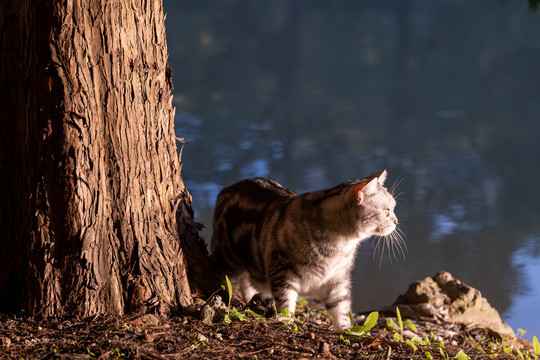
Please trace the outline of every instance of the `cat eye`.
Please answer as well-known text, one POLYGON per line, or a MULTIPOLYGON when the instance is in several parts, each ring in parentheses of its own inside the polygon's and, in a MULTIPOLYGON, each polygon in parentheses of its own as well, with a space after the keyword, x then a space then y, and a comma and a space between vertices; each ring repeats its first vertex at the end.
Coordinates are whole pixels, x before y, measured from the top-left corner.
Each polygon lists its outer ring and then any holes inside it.
POLYGON ((389 209, 385 209, 384 212, 384 214, 387 218, 390 214, 390 210, 389 209))

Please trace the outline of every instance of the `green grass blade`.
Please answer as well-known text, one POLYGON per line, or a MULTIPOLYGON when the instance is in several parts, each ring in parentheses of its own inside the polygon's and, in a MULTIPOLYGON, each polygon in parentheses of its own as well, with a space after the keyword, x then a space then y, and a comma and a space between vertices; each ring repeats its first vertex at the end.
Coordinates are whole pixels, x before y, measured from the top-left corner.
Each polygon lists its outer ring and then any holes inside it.
POLYGON ((370 331, 377 323, 378 318, 379 314, 378 312, 371 312, 367 317, 365 321, 364 320, 364 325, 360 326, 355 326, 351 328, 351 331, 355 333, 365 333, 370 331))
POLYGON ((453 358, 456 360, 470 360, 471 358, 465 353, 461 350, 456 354, 457 355, 453 358))
POLYGON ((399 325, 399 327, 401 330, 402 332, 404 329, 404 327, 402 319, 400 312, 399 307, 396 306, 396 312, 399 325))
POLYGON ((245 309, 247 310, 244 310, 246 314, 248 314, 259 319, 260 320, 264 322, 266 322, 265 318, 259 314, 256 313, 249 309, 245 309))
POLYGON ((537 336, 534 336, 533 341, 533 347, 536 355, 540 355, 540 344, 538 339, 537 336))
POLYGON ((391 330, 398 331, 399 329, 398 325, 391 319, 387 319, 386 326, 387 328, 391 330))
POLYGON ((413 350, 413 354, 414 353, 419 349, 417 347, 412 340, 408 339, 406 340, 406 344, 410 346, 413 350))
POLYGON ((376 326, 378 320, 379 314, 379 313, 375 311, 376 312, 371 312, 367 317, 364 323, 363 328, 364 328, 363 331, 369 331, 374 327, 376 326))
POLYGON ((229 314, 230 318, 234 318, 239 320, 242 321, 247 321, 249 320, 245 315, 240 312, 235 308, 233 308, 229 314))
POLYGON ((228 296, 228 306, 230 307, 231 302, 232 298, 232 286, 230 281, 227 275, 225 277, 226 281, 228 296))
POLYGON ((349 309, 348 314, 350 322, 351 329, 353 327, 354 323, 353 316, 350 310, 349 309))
POLYGON ((409 327, 413 332, 417 333, 418 331, 414 323, 409 320, 405 320, 403 323, 403 325, 409 327))

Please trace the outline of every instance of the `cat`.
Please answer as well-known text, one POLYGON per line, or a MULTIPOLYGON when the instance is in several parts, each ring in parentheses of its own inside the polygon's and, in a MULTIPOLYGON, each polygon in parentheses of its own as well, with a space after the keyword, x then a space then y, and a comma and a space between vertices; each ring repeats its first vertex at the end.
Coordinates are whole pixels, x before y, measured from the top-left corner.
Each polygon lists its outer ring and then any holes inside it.
POLYGON ((264 299, 273 299, 280 314, 285 308, 294 316, 297 297, 320 301, 333 319, 335 328, 342 330, 351 326, 348 314, 351 303, 351 284, 350 275, 357 246, 361 241, 372 236, 394 236, 402 241, 401 236, 394 234, 398 221, 394 211, 397 202, 384 185, 387 175, 386 170, 360 180, 349 181, 327 190, 304 193, 299 195, 273 180, 262 178, 246 179, 223 189, 218 196, 215 209, 212 241, 211 245, 212 261, 217 271, 232 278, 238 278, 241 293, 246 303, 257 293, 264 299))

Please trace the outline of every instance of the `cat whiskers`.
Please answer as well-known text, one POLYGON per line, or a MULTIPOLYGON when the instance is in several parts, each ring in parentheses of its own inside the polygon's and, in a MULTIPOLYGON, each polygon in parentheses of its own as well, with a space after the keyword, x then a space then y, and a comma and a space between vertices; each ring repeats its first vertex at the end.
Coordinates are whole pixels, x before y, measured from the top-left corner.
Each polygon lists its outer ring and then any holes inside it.
MULTIPOLYGON (((393 260, 398 261, 399 254, 405 260, 405 252, 408 250, 404 239, 405 235, 398 224, 393 232, 385 236, 376 236, 373 241, 374 243, 374 250, 373 255, 374 261, 377 256, 380 256, 379 263, 379 269, 380 269, 386 250, 391 264, 392 264, 393 260)), ((398 192, 398 188, 404 178, 396 180, 390 188, 389 192, 396 201, 404 192, 398 192)))
POLYGON ((393 184, 389 190, 389 192, 394 198, 394 199, 398 200, 400 196, 404 194, 404 192, 400 192, 396 194, 397 191, 399 186, 404 179, 405 178, 400 178, 402 179, 396 179, 396 180, 393 184))
POLYGON ((394 258, 397 263, 399 254, 405 260, 405 252, 407 251, 407 247, 404 238, 405 236, 402 230, 398 227, 390 234, 385 236, 376 236, 374 239, 374 243, 375 243, 373 255, 374 260, 380 253, 379 266, 379 270, 380 268, 384 257, 385 249, 388 251, 388 255, 391 265, 394 258))

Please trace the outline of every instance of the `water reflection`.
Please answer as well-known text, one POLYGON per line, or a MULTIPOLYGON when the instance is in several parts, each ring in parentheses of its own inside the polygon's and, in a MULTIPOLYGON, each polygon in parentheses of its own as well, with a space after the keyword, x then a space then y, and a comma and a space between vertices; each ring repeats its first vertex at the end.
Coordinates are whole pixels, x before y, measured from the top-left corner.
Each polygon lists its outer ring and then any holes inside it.
POLYGON ((170 61, 174 74, 177 133, 191 143, 185 146, 183 176, 193 197, 197 219, 206 225, 203 236, 210 240, 213 206, 219 189, 243 178, 257 176, 272 177, 297 192, 322 189, 387 168, 390 182, 400 180, 402 195, 396 210, 407 236, 407 260, 379 268, 369 241, 360 250, 354 274, 355 311, 363 311, 387 305, 411 282, 444 269, 481 290, 498 310, 505 312, 511 326, 532 329, 540 320, 540 315, 523 318, 516 307, 523 295, 532 296, 540 303, 537 289, 540 275, 533 265, 538 262, 539 252, 527 251, 527 261, 519 262, 523 249, 538 248, 540 208, 539 163, 535 158, 540 151, 539 103, 535 97, 540 89, 540 20, 526 11, 525 5, 484 1, 469 3, 398 0, 379 3, 368 1, 225 1, 165 1, 170 61))
MULTIPOLYGON (((538 299, 540 299, 540 288, 538 285, 538 274, 540 274, 540 233, 535 236, 528 237, 526 245, 514 254, 512 261, 515 267, 519 267, 523 271, 522 275, 525 283, 533 285, 521 292, 524 296, 517 297, 508 312, 508 316, 517 324, 524 324, 531 323, 531 326, 526 329, 528 332, 527 336, 530 340, 534 334, 540 334, 540 325, 537 320, 535 324, 530 321, 531 314, 538 314, 538 299)), ((533 315, 533 321, 538 318, 533 315)))

